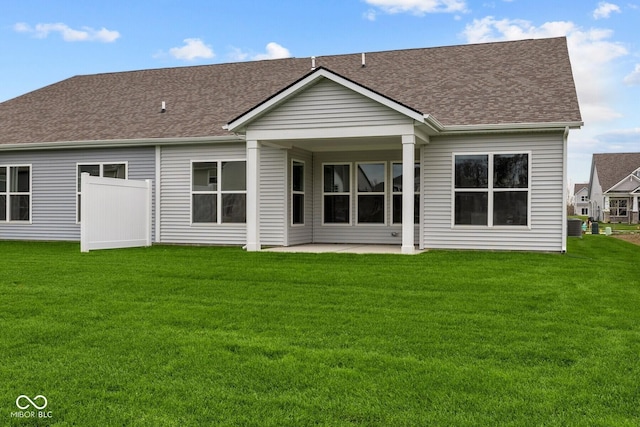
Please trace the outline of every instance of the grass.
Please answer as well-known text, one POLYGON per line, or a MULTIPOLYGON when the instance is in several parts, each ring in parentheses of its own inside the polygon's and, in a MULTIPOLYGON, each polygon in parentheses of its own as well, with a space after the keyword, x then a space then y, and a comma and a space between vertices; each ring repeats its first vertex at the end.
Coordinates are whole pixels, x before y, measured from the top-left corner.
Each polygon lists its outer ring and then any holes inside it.
POLYGON ((271 426, 343 425, 382 426, 446 425, 467 426, 637 426, 640 422, 640 282, 637 271, 640 247, 607 236, 569 238, 569 254, 451 251, 433 251, 416 256, 248 253, 235 248, 159 247, 79 253, 78 244, 0 242, 0 406, 0 425, 192 426, 214 425, 271 426), (17 396, 46 395, 50 419, 15 418, 17 396))

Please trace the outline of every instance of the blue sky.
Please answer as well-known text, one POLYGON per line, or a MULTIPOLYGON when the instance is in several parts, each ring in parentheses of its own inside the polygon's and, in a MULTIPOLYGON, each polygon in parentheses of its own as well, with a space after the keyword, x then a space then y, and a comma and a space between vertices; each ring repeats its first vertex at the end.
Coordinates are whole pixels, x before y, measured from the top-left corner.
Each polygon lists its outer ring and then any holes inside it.
POLYGON ((575 183, 588 181, 592 152, 640 152, 640 0, 601 1, 577 0, 282 0, 275 1, 241 0, 144 0, 78 1, 22 0, 3 3, 0 22, 0 102, 73 76, 84 74, 277 58, 291 56, 302 57, 557 36, 567 36, 585 128, 571 133, 569 141, 569 180, 575 183))

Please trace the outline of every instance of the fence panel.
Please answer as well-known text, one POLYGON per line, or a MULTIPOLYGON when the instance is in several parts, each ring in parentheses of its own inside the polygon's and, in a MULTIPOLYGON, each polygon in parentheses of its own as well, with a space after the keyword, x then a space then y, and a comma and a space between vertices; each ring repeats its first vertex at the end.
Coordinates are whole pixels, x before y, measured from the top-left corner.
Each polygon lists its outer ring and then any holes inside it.
POLYGON ((86 252, 97 249, 121 248, 151 245, 151 180, 138 181, 98 177, 83 173, 81 179, 81 251, 86 252))

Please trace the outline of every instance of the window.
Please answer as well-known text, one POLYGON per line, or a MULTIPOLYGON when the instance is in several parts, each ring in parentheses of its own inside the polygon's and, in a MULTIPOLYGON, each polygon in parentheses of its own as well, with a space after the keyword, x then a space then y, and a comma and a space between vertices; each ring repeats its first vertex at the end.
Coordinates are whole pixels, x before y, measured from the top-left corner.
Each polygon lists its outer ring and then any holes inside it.
POLYGON ((385 224, 385 187, 386 163, 359 163, 357 166, 357 214, 358 223, 381 224, 385 224))
POLYGON ((0 166, 0 221, 30 221, 31 199, 31 166, 0 166))
POLYGON ((610 216, 627 216, 628 199, 613 199, 613 197, 610 201, 610 216))
POLYGON ((586 195, 582 195, 580 199, 581 202, 587 202, 588 200, 587 196, 586 195))
POLYGON ((304 224, 305 189, 304 170, 304 162, 294 160, 292 163, 291 183, 292 187, 292 198, 291 202, 292 212, 292 225, 300 225, 304 224))
POLYGON ((77 222, 80 222, 81 218, 81 177, 82 173, 87 173, 92 176, 122 179, 127 179, 127 163, 94 163, 90 164, 77 164, 77 222))
POLYGON ((325 164, 323 167, 323 218, 325 224, 350 224, 350 219, 351 188, 350 183, 350 164, 325 164))
POLYGON ((517 225, 524 226, 528 225, 529 187, 529 154, 520 153, 516 154, 463 154, 454 156, 454 225, 512 226, 517 225))
POLYGON ((210 162, 192 162, 191 210, 192 214, 192 223, 246 223, 246 161, 212 161, 210 162))
POLYGON ((588 208, 581 208, 581 215, 588 215, 588 208))
MULTIPOLYGON (((403 174, 402 167, 402 163, 393 163, 392 168, 393 216, 393 223, 402 223, 402 178, 403 174)), ((419 215, 420 171, 420 164, 415 162, 414 169, 414 224, 419 224, 419 215)))

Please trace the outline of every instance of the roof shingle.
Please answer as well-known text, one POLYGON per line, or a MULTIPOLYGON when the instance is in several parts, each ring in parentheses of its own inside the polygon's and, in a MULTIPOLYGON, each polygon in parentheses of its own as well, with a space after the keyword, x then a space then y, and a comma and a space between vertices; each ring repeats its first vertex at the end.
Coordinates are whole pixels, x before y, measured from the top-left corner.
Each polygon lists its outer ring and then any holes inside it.
MULTIPOLYGON (((311 69, 311 58, 286 59, 109 73, 73 77, 0 104, 0 144, 43 142, 217 136, 229 135, 223 125, 309 73, 311 69), (166 102, 167 112, 160 113, 162 100, 166 102)), ((361 67, 361 54, 316 57, 316 66, 321 66, 424 114, 431 114, 444 125, 562 122, 580 122, 581 118, 565 38, 544 39, 366 53, 366 67, 361 67)))

